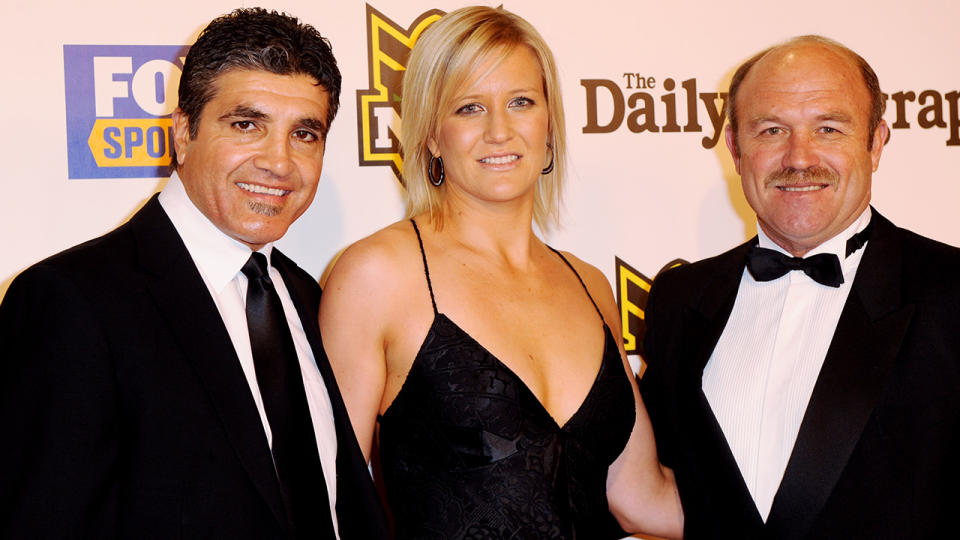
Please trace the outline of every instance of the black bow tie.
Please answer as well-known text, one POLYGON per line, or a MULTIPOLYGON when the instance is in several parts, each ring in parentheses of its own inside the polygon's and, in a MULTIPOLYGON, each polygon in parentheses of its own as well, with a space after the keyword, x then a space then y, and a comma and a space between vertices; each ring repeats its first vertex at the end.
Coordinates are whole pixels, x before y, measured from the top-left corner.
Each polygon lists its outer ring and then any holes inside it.
MULTIPOLYGON (((811 278, 820 284, 832 287, 838 287, 844 282, 841 265, 839 259, 835 254, 827 253, 819 254, 804 258, 789 256, 775 250, 752 246, 747 254, 747 269, 755 280, 762 282, 774 280, 793 270, 801 270, 811 278)), ((848 240, 846 246, 846 256, 848 257, 862 247, 867 241, 872 230, 872 219, 868 226, 848 240)))
POLYGON ((823 285, 834 287, 839 287, 843 282, 842 270, 839 259, 835 254, 829 253, 818 254, 807 258, 793 257, 788 256, 776 250, 753 246, 747 253, 747 267, 750 273, 757 281, 764 282, 776 279, 793 270, 801 270, 814 280, 823 285))

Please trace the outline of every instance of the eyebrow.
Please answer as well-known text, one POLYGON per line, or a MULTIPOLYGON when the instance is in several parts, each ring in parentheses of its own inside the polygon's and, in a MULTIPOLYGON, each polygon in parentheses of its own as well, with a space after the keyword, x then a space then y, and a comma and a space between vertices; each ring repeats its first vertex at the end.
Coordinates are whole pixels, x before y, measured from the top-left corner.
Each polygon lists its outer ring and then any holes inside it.
MULTIPOLYGON (((533 93, 537 92, 544 93, 544 91, 538 87, 534 86, 535 87, 526 87, 511 89, 505 93, 510 95, 528 93, 533 93)), ((484 96, 486 94, 480 93, 473 93, 460 96, 456 98, 457 101, 464 100, 476 99, 484 96)))
MULTIPOLYGON (((821 114, 816 117, 816 120, 821 122, 826 121, 830 121, 844 123, 850 123, 853 121, 850 115, 839 111, 835 111, 821 114)), ((747 123, 750 125, 755 125, 767 122, 778 123, 782 121, 778 115, 761 115, 751 118, 747 123)))
POLYGON ((232 118, 240 118, 263 119, 269 118, 269 115, 251 106, 243 105, 239 105, 221 116, 219 120, 224 120, 232 118))
POLYGON ((823 114, 817 117, 819 121, 832 121, 844 123, 848 123, 852 122, 851 116, 845 113, 839 112, 832 112, 823 114))
POLYGON ((327 126, 325 122, 321 120, 315 118, 309 117, 299 119, 298 124, 299 124, 311 130, 317 131, 325 136, 327 132, 327 126))

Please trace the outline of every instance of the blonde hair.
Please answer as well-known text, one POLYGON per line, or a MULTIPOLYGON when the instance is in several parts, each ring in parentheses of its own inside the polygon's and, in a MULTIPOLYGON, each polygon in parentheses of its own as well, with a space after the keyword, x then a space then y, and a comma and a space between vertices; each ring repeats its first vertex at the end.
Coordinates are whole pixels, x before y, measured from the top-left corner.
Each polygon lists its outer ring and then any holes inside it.
POLYGON ((402 116, 400 142, 403 153, 403 182, 406 189, 407 218, 427 212, 437 227, 442 226, 441 206, 444 187, 437 188, 430 183, 427 173, 431 155, 427 145, 429 139, 438 138, 441 119, 471 75, 496 52, 503 51, 504 57, 519 46, 527 46, 537 59, 541 71, 548 112, 550 137, 554 166, 552 172, 540 176, 535 189, 534 219, 542 231, 558 223, 561 192, 565 169, 565 126, 559 78, 553 55, 541 36, 526 20, 504 9, 484 6, 470 6, 450 12, 427 28, 419 38, 411 52, 402 85, 402 116))

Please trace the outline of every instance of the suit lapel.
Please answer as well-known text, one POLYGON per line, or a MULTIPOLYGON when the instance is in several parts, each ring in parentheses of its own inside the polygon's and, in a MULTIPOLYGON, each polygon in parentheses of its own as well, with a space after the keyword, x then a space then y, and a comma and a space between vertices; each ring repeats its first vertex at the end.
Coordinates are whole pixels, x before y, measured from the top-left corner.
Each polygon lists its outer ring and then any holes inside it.
POLYGON ((694 341, 698 347, 695 353, 695 366, 698 385, 702 380, 702 373, 726 325, 735 302, 745 264, 746 254, 750 246, 756 244, 756 237, 719 257, 717 270, 712 275, 701 296, 693 306, 688 306, 690 322, 698 325, 693 329, 698 332, 694 341))
MULTIPOLYGON (((299 316, 306 336, 313 350, 315 357, 320 356, 324 353, 318 327, 319 303, 321 294, 319 285, 313 280, 299 275, 299 267, 275 247, 271 256, 271 264, 277 268, 281 275, 299 316)), ((322 363, 318 361, 318 366, 322 363)))
MULTIPOLYGON (((275 249, 272 261, 282 275, 286 286, 300 318, 307 338, 313 350, 316 363, 330 397, 339 439, 341 434, 343 419, 347 418, 346 409, 332 370, 324 350, 318 324, 319 307, 321 292, 318 284, 311 279, 298 275, 299 267, 284 255, 275 249)), ((346 426, 350 429, 349 434, 353 436, 352 427, 346 426)))
POLYGON ((154 276, 147 284, 167 325, 180 346, 184 356, 193 367, 204 386, 242 465, 280 523, 286 527, 286 516, 270 452, 257 409, 230 338, 211 296, 183 243, 155 196, 131 219, 130 226, 139 246, 141 262, 154 276))
POLYGON ((337 479, 336 508, 340 538, 388 538, 386 523, 365 461, 363 457, 332 369, 324 350, 318 322, 321 293, 319 285, 292 261, 274 248, 271 260, 283 277, 286 286, 300 318, 307 338, 313 350, 316 364, 327 390, 332 408, 337 441, 336 469, 337 479))
POLYGON ((913 313, 913 305, 900 305, 900 272, 902 256, 897 229, 874 210, 874 233, 868 244, 809 402, 796 442, 767 522, 768 531, 772 537, 787 539, 804 537, 819 515, 843 471, 880 396, 913 313))
POLYGON ((747 250, 755 243, 754 239, 718 257, 718 266, 703 289, 703 294, 692 305, 687 306, 684 318, 690 351, 683 355, 693 359, 685 364, 690 371, 681 375, 687 381, 684 386, 690 395, 677 400, 684 409, 680 411, 681 417, 690 422, 692 428, 686 431, 694 438, 689 442, 698 455, 701 488, 720 495, 710 503, 716 506, 712 515, 718 515, 722 521, 714 524, 718 530, 725 526, 738 531, 760 531, 762 521, 721 428, 702 389, 703 371, 727 323, 735 302, 744 267, 747 250))

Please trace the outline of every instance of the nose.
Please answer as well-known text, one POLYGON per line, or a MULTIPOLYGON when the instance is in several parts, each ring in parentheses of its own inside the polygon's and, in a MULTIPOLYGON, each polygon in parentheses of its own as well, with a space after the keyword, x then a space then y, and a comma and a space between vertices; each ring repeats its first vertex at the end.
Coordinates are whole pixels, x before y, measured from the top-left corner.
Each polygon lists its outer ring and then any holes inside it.
POLYGON ((484 134, 486 143, 500 143, 508 140, 512 137, 514 132, 508 111, 504 108, 497 108, 490 111, 487 117, 486 129, 484 134))
POLYGON ((787 142, 787 148, 783 158, 782 166, 800 170, 804 170, 808 168, 819 164, 819 157, 816 151, 815 142, 809 134, 797 132, 792 132, 787 142))
POLYGON ((291 150, 289 137, 285 134, 277 132, 278 133, 272 133, 265 137, 260 148, 255 156, 253 164, 258 168, 268 172, 277 177, 285 177, 293 170, 293 162, 291 158, 291 150))

